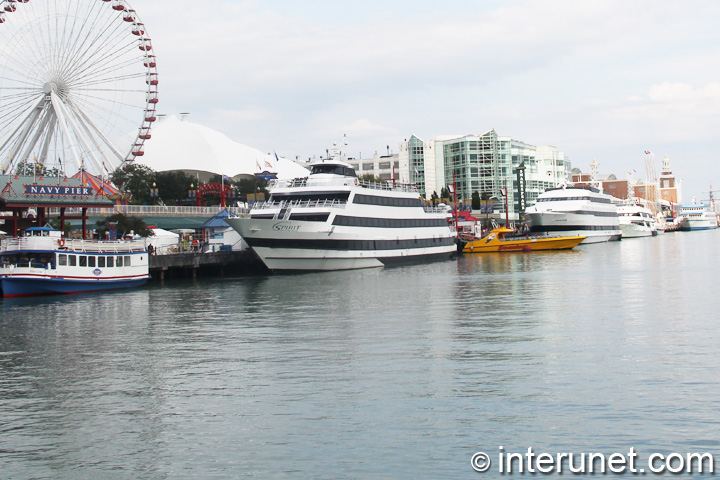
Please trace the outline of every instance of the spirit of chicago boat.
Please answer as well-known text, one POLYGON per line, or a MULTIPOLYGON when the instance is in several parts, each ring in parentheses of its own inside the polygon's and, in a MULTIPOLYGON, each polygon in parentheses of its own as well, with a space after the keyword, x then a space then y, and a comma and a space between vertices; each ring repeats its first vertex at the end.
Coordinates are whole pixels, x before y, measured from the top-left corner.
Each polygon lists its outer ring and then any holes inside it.
POLYGON ((456 252, 456 233, 451 227, 447 210, 425 205, 414 185, 360 182, 352 166, 337 158, 320 163, 313 164, 308 177, 289 180, 273 180, 269 186, 270 197, 268 201, 255 203, 246 217, 232 218, 224 220, 239 233, 271 271, 311 271, 356 269, 449 258, 456 252))
POLYGON ((611 196, 603 193, 597 187, 587 187, 563 186, 558 188, 552 188, 539 195, 536 204, 526 209, 525 216, 531 233, 546 234, 561 234, 565 236, 586 236, 582 244, 621 240, 621 232, 617 208, 611 196))
POLYGON ((149 267, 148 254, 143 240, 128 240, 106 241, 62 238, 60 231, 47 227, 32 227, 23 231, 22 237, 5 237, 0 244, 0 274, 3 296, 10 297, 55 294, 66 294, 128 288, 145 284, 149 277, 149 267))

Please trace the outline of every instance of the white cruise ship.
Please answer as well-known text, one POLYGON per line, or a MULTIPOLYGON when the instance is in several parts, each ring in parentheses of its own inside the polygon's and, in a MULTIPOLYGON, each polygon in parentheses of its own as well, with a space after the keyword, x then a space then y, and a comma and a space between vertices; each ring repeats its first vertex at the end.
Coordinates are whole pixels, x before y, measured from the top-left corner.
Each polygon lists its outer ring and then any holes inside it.
POLYGON ((680 206, 678 221, 680 225, 680 229, 684 231, 714 229, 718 227, 718 221, 716 213, 710 209, 709 205, 703 204, 689 204, 680 206))
POLYGON ((309 177, 290 180, 275 180, 269 185, 270 197, 267 202, 255 203, 246 217, 229 218, 224 221, 238 232, 271 271, 307 271, 357 269, 437 259, 448 259, 456 253, 456 234, 450 225, 447 211, 440 208, 426 207, 415 186, 360 183, 351 165, 339 160, 331 160, 313 165, 309 177))
POLYGON ((635 201, 631 201, 625 204, 622 204, 617 207, 621 231, 623 239, 628 238, 633 238, 654 236, 658 234, 655 221, 652 212, 649 208, 643 206, 635 201))
POLYGON ((552 234, 561 234, 565 236, 583 236, 587 237, 582 244, 621 240, 621 233, 617 209, 610 195, 605 194, 593 187, 576 187, 567 186, 550 189, 539 195, 536 205, 526 208, 525 217, 531 233, 552 234))

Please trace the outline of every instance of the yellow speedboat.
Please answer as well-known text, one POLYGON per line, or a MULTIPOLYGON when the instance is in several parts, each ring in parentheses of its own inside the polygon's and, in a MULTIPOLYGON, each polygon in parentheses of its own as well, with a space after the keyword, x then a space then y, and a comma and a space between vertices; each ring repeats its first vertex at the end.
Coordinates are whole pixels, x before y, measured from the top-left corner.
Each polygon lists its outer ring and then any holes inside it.
POLYGON ((547 250, 555 250, 572 249, 583 241, 587 237, 581 236, 564 237, 542 236, 522 236, 518 235, 511 229, 502 227, 494 229, 482 238, 465 241, 461 253, 511 252, 525 252, 547 250))

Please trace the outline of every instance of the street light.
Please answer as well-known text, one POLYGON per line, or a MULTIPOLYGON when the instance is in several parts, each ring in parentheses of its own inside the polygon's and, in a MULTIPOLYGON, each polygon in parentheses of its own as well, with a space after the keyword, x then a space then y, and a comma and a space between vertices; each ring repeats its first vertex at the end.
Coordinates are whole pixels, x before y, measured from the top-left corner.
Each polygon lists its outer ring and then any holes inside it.
POLYGON ((159 198, 158 188, 156 188, 156 183, 154 182, 153 181, 152 188, 150 188, 150 196, 152 199, 156 199, 159 198))

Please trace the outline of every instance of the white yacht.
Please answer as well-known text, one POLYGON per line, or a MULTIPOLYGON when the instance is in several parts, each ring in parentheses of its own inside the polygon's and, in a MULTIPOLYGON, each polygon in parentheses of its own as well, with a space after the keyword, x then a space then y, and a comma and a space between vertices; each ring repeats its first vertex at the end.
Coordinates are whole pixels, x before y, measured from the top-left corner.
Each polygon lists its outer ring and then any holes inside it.
POLYGON ((565 236, 583 236, 587 237, 582 244, 621 240, 621 233, 617 209, 612 197, 593 187, 564 186, 557 188, 552 188, 539 195, 536 204, 526 209, 525 216, 531 233, 552 234, 561 234, 565 236))
POLYGON ((290 180, 273 180, 269 186, 270 198, 265 202, 254 203, 246 217, 229 218, 224 221, 238 232, 271 271, 308 271, 354 269, 385 266, 393 264, 451 258, 456 252, 456 232, 451 228, 447 209, 426 206, 415 186, 359 182, 353 167, 341 160, 335 159, 312 165, 309 177, 290 180))
POLYGON ((623 239, 630 238, 656 236, 658 233, 656 227, 656 223, 651 210, 636 201, 630 201, 617 207, 619 219, 620 227, 623 239))
POLYGON ((680 206, 678 221, 680 225, 680 229, 686 231, 712 229, 718 228, 718 221, 716 213, 706 204, 689 204, 680 206))

